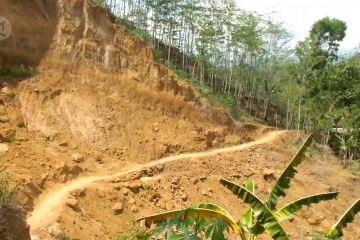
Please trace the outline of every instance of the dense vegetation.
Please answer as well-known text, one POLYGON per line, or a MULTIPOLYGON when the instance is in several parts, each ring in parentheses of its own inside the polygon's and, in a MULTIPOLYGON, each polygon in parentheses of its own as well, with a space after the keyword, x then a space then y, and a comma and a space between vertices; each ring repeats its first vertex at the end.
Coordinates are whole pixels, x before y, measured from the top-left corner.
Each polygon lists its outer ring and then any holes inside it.
POLYGON ((96 0, 96 4, 103 4, 111 11, 117 22, 126 25, 132 34, 140 35, 153 46, 159 61, 165 64, 194 85, 201 91, 230 109, 235 115, 239 116, 239 108, 244 109, 253 116, 275 125, 277 123, 287 129, 304 129, 308 132, 314 132, 316 139, 330 145, 344 160, 345 165, 347 159, 359 159, 360 150, 358 122, 360 115, 360 54, 342 59, 338 57, 338 48, 346 33, 346 24, 340 20, 327 17, 315 22, 307 38, 297 44, 296 49, 291 49, 288 44, 291 36, 281 23, 274 21, 271 15, 263 15, 245 11, 237 7, 234 0, 225 1, 217 0, 96 0), (337 132, 333 130, 334 127, 343 128, 337 132))

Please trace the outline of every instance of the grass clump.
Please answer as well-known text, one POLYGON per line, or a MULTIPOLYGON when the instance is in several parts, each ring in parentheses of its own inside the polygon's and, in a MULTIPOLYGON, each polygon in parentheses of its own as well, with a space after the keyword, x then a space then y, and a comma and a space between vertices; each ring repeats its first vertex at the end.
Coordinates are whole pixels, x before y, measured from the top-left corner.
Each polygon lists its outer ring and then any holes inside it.
POLYGON ((79 240, 79 239, 66 236, 64 237, 57 239, 59 240, 79 240))
POLYGON ((129 233, 122 234, 117 236, 114 240, 149 240, 153 234, 151 231, 145 229, 133 228, 133 229, 128 232, 129 233))
POLYGON ((3 80, 9 80, 13 79, 29 77, 32 75, 32 71, 30 69, 22 68, 13 69, 11 68, 0 68, 0 79, 3 80))
POLYGON ((4 175, 0 181, 0 212, 2 212, 6 209, 10 207, 14 204, 15 199, 20 190, 20 186, 18 183, 13 187, 11 189, 10 184, 10 183, 8 175, 4 175))

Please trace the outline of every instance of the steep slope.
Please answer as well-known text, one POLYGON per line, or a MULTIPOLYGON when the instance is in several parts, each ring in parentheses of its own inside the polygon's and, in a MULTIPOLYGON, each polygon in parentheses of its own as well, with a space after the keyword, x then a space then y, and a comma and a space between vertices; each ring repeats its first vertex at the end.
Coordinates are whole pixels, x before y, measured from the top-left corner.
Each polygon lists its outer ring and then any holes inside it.
POLYGON ((248 141, 262 132, 257 126, 237 124, 223 109, 212 107, 199 93, 163 66, 155 63, 152 49, 139 38, 128 35, 124 27, 113 24, 111 17, 103 8, 93 5, 90 0, 62 0, 54 1, 34 0, 25 1, 2 0, 0 4, 0 14, 8 18, 14 27, 10 37, 0 43, 0 60, 1 68, 26 69, 33 72, 32 77, 12 80, 1 78, 0 111, 0 171, 11 175, 12 180, 21 182, 24 186, 19 200, 30 213, 33 208, 34 200, 43 192, 57 183, 64 183, 81 176, 97 174, 111 174, 138 163, 142 163, 183 152, 193 152, 206 150, 210 148, 243 143, 248 141))
POLYGON ((128 147, 130 159, 134 161, 138 159, 147 160, 161 157, 172 152, 187 150, 197 150, 225 143, 224 135, 230 133, 236 133, 231 141, 239 143, 240 137, 233 121, 224 111, 212 108, 192 87, 182 81, 161 65, 154 62, 152 49, 144 44, 139 38, 129 36, 123 27, 112 24, 110 17, 104 9, 92 5, 90 1, 74 0, 72 1, 58 1, 58 25, 49 51, 41 60, 35 77, 21 84, 20 103, 26 126, 31 131, 39 131, 49 137, 64 133, 72 135, 90 144, 103 147, 119 146, 128 147), (194 141, 199 141, 195 149, 189 149, 194 141))
MULTIPOLYGON (((182 152, 198 152, 248 142, 268 132, 267 128, 237 123, 223 110, 212 106, 190 86, 154 60, 152 49, 139 38, 128 35, 124 27, 113 24, 111 17, 103 8, 93 5, 90 0, 26 0, 1 0, 0 5, 0 14, 8 17, 13 24, 14 30, 10 38, 0 43, 0 66, 17 68, 21 65, 34 70, 33 77, 11 81, 1 79, 0 108, 0 173, 8 172, 12 179, 22 182, 23 186, 19 200, 28 212, 29 220, 35 207, 41 206, 48 194, 60 192, 66 203, 60 201, 60 211, 47 227, 40 225, 33 231, 44 239, 53 239, 64 234, 82 239, 111 239, 115 234, 127 232, 133 227, 133 219, 143 215, 185 206, 200 202, 214 202, 226 207, 239 219, 244 206, 236 198, 218 185, 218 178, 223 177, 242 183, 251 176, 259 183, 257 191, 263 198, 274 181, 264 177, 264 172, 273 172, 277 176, 295 150, 295 135, 291 132, 275 138, 280 139, 230 153, 218 152, 214 155, 194 155, 198 158, 180 158, 182 152), (90 184, 81 185, 82 188, 64 192, 61 186, 71 186, 88 177, 111 176, 129 169, 139 170, 130 174, 90 184), (178 160, 154 166, 152 160, 160 159, 171 155, 178 160), (116 203, 121 214, 114 214, 113 208, 116 203)), ((359 194, 359 179, 337 166, 335 160, 323 161, 317 154, 309 154, 301 168, 287 200, 307 194, 335 189, 343 192, 338 202, 331 202, 304 210, 295 221, 286 223, 286 229, 295 237, 303 239, 314 229, 325 230, 359 194)), ((354 233, 346 239, 356 239, 360 234, 356 226, 358 220, 349 229, 347 233, 354 233)))

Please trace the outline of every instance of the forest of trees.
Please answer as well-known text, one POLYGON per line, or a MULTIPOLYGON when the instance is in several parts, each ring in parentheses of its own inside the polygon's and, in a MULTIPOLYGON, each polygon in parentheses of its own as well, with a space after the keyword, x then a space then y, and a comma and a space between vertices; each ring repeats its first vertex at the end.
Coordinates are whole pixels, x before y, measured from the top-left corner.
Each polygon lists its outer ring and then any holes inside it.
POLYGON ((131 33, 142 36, 154 49, 159 61, 165 64, 193 84, 206 95, 214 96, 230 108, 247 110, 249 114, 273 125, 277 124, 287 129, 304 129, 308 132, 313 132, 318 140, 330 145, 344 160, 349 159, 355 160, 360 158, 359 122, 360 118, 360 53, 342 59, 338 55, 339 45, 346 35, 346 23, 340 20, 327 17, 316 22, 309 31, 309 36, 292 49, 289 44, 291 36, 282 23, 274 20, 271 14, 263 15, 253 12, 244 11, 237 6, 234 0, 96 0, 95 3, 105 5, 114 16, 117 22, 126 25, 131 33))

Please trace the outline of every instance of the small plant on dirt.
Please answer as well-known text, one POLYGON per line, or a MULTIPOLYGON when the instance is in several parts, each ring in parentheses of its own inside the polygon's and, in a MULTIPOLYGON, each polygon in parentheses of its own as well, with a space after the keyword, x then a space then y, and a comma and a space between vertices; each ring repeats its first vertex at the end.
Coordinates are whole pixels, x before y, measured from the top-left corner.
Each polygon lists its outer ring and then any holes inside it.
POLYGON ((243 222, 236 222, 232 216, 224 209, 218 206, 211 204, 201 204, 190 208, 163 213, 143 218, 136 220, 139 222, 144 221, 146 227, 151 227, 152 224, 158 224, 156 239, 164 232, 166 232, 167 239, 206 239, 210 238, 219 240, 226 239, 223 232, 230 229, 244 240, 252 240, 262 233, 267 232, 273 239, 282 240, 289 239, 287 234, 281 226, 281 222, 292 217, 298 213, 302 207, 323 201, 330 200, 337 198, 339 192, 331 192, 314 195, 299 199, 277 210, 276 207, 279 198, 286 195, 285 191, 290 187, 290 183, 296 172, 296 168, 300 163, 307 148, 312 142, 311 134, 305 141, 277 181, 270 194, 267 201, 265 203, 255 195, 255 184, 250 178, 243 187, 224 179, 220 179, 220 183, 232 191, 238 197, 251 207, 245 212, 243 222))
POLYGON ((11 206, 14 202, 17 195, 20 189, 20 185, 18 184, 17 184, 12 188, 10 188, 9 177, 6 175, 4 175, 0 181, 0 212, 2 212, 2 210, 6 209, 11 206))
POLYGON ((64 237, 62 237, 57 240, 79 240, 79 239, 66 236, 64 237))
POLYGON ((137 228, 133 228, 130 232, 123 234, 117 236, 114 240, 149 240, 153 234, 152 231, 150 231, 146 229, 137 228))

